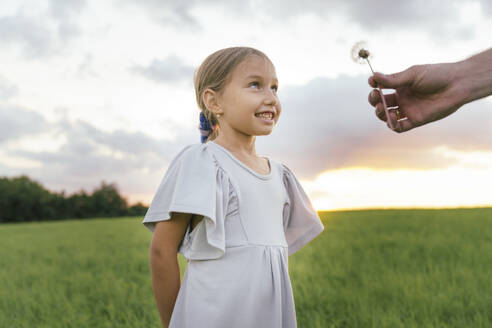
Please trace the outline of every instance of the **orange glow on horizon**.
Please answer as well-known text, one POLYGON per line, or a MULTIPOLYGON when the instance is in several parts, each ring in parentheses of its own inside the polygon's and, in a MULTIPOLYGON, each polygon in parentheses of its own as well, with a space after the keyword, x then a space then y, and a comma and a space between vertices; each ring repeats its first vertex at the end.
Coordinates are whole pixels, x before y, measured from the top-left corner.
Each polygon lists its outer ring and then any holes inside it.
MULTIPOLYGON (((458 164, 442 169, 414 170, 407 169, 395 170, 381 170, 365 167, 353 167, 323 172, 313 180, 301 180, 302 185, 309 197, 316 211, 397 208, 446 208, 469 207, 492 207, 492 194, 489 189, 492 181, 492 152, 462 152, 449 149, 445 147, 439 147, 434 150, 442 156, 456 159, 458 164)), ((139 194, 128 198, 133 203, 139 201, 149 204, 154 194, 139 194)))

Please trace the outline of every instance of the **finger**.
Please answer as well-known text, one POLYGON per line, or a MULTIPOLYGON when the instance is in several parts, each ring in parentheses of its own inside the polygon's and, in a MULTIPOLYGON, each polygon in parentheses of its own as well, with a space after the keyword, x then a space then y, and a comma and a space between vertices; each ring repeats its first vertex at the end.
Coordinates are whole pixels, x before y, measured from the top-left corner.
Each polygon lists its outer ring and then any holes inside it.
POLYGON ((371 76, 370 78, 369 76, 368 83, 372 88, 377 88, 377 84, 373 77, 371 76))
POLYGON ((388 111, 388 115, 387 116, 388 118, 386 122, 387 122, 387 126, 391 129, 396 132, 400 132, 398 130, 397 119, 395 111, 388 111))
POLYGON ((408 120, 400 120, 395 124, 395 128, 396 129, 392 130, 398 133, 402 133, 412 129, 413 128, 414 128, 408 120))
MULTIPOLYGON (((381 98, 380 93, 378 89, 375 89, 369 94, 368 99, 369 103, 373 106, 375 106, 379 103, 381 102, 381 98)), ((384 95, 386 102, 387 106, 391 107, 398 106, 397 100, 396 93, 391 93, 393 94, 386 94, 384 95)))
MULTIPOLYGON (((410 120, 406 119, 403 119, 397 120, 397 116, 396 111, 390 111, 389 115, 394 128, 393 131, 399 133, 405 132, 413 128, 415 128, 414 127, 410 120)), ((389 124, 387 124, 388 126, 389 128, 389 124)))
POLYGON ((398 121, 398 124, 400 124, 401 130, 400 132, 405 132, 414 128, 415 126, 409 119, 406 119, 398 121))
POLYGON ((381 103, 380 103, 376 105, 375 109, 375 113, 378 118, 383 121, 386 122, 387 119, 383 104, 381 103))
POLYGON ((372 76, 373 81, 378 85, 383 88, 397 88, 408 84, 412 82, 413 76, 413 69, 411 68, 404 71, 387 75, 377 72, 372 76))
POLYGON ((368 97, 368 101, 372 106, 376 106, 381 100, 379 93, 377 90, 378 89, 374 89, 369 93, 368 97))

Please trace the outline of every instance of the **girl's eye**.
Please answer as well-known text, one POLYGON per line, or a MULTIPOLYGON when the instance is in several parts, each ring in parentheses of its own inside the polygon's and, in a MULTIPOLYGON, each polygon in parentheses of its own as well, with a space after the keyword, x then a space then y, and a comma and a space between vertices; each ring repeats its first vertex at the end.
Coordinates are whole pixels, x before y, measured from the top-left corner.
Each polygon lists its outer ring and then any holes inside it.
POLYGON ((272 85, 272 89, 276 92, 278 91, 278 86, 274 85, 273 87, 272 85))
POLYGON ((259 87, 259 83, 257 82, 251 82, 249 85, 249 87, 256 87, 254 88, 259 87))

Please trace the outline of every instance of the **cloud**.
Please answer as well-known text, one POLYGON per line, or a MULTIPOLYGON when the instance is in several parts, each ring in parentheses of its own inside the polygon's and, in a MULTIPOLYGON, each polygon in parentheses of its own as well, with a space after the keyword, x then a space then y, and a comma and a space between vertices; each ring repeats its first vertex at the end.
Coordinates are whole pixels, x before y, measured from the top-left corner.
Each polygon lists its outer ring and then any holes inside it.
POLYGON ((390 26, 407 28, 435 22, 436 21, 442 22, 450 20, 457 17, 457 1, 448 1, 445 6, 436 1, 419 0, 404 2, 397 2, 386 0, 374 1, 370 2, 359 0, 360 1, 344 2, 344 10, 352 20, 366 28, 373 29, 385 28, 390 26), (439 10, 439 17, 436 17, 436 10, 439 10))
POLYGON ((0 143, 2 143, 22 137, 35 135, 43 132, 49 129, 49 125, 44 118, 44 117, 36 112, 19 107, 0 106, 0 143))
POLYGON ((19 90, 17 86, 13 84, 12 84, 7 80, 0 76, 0 100, 3 101, 10 99, 12 97, 17 94, 19 90))
POLYGON ((168 154, 166 150, 173 147, 171 141, 153 139, 149 136, 141 132, 130 132, 122 130, 117 130, 110 132, 106 132, 99 129, 86 122, 82 121, 70 122, 65 120, 57 123, 56 127, 58 134, 66 136, 69 141, 65 146, 65 150, 69 150, 73 149, 78 152, 91 153, 97 150, 97 146, 103 146, 111 152, 119 152, 128 155, 140 155, 148 153, 153 153, 164 157, 168 154))
POLYGON ((122 192, 135 193, 148 193, 149 186, 156 186, 160 181, 165 169, 174 156, 180 151, 183 146, 198 141, 198 135, 191 133, 184 133, 173 140, 153 138, 141 132, 134 132, 119 130, 109 132, 103 131, 84 121, 69 121, 64 119, 48 124, 42 116, 36 113, 19 108, 4 110, 0 110, 0 142, 7 140, 14 140, 38 133, 50 134, 53 139, 67 140, 58 150, 38 151, 10 147, 5 147, 3 153, 12 158, 39 164, 27 167, 6 165, 0 161, 0 167, 5 174, 13 175, 18 174, 26 174, 40 181, 49 188, 57 190, 76 191, 81 188, 88 189, 99 184, 101 180, 116 182, 123 187, 122 192))
POLYGON ((86 54, 79 65, 78 66, 77 72, 78 76, 82 78, 89 77, 98 77, 100 76, 94 68, 93 63, 94 65, 94 56, 91 54, 86 54))
POLYGON ((23 46, 25 55, 30 58, 32 58, 45 55, 53 51, 54 43, 54 37, 51 30, 41 22, 37 20, 29 18, 21 14, 16 14, 18 15, 7 17, 0 17, 0 41, 8 43, 18 43, 23 46))
POLYGON ((50 12, 52 16, 60 20, 66 20, 70 19, 75 18, 79 15, 81 11, 85 10, 87 7, 87 2, 84 0, 50 0, 49 12, 50 12))
POLYGON ((170 56, 162 60, 154 59, 150 65, 146 67, 140 66, 136 66, 130 69, 132 72, 140 74, 145 77, 151 80, 162 83, 172 83, 184 81, 188 81, 192 80, 193 76, 194 68, 190 66, 183 64, 179 58, 175 56, 170 56))
MULTIPOLYGON (((320 1, 308 1, 301 2, 292 0, 288 1, 275 0, 264 3, 263 12, 275 15, 279 19, 286 17, 294 17, 301 14, 313 14, 325 19, 329 20, 335 17, 346 17, 348 21, 370 31, 387 32, 391 29, 392 34, 395 30, 404 31, 412 31, 419 30, 427 32, 432 29, 433 35, 439 36, 438 41, 448 36, 454 38, 459 37, 464 40, 473 37, 474 31, 471 27, 456 23, 459 19, 460 7, 467 2, 476 2, 470 0, 466 1, 448 0, 444 6, 442 2, 425 0, 403 1, 380 0, 374 1, 366 1, 362 0, 348 1, 339 0, 326 2, 320 1)), ((482 0, 482 4, 487 2, 482 0)))
MULTIPOLYGON (((143 0, 136 2, 129 0, 123 2, 128 6, 135 6, 142 9, 157 23, 166 26, 170 26, 183 28, 187 29, 188 28, 195 30, 200 26, 191 13, 191 11, 198 2, 195 0, 182 1, 178 0, 168 0, 164 1, 156 0, 143 0)), ((215 1, 211 1, 207 4, 211 4, 215 1)), ((118 1, 119 6, 122 2, 118 1)))
POLYGON ((50 0, 46 11, 32 15, 27 13, 26 7, 20 6, 15 15, 0 17, 0 40, 8 44, 18 44, 22 46, 24 54, 27 58, 37 58, 58 53, 61 47, 67 42, 81 34, 81 30, 78 24, 78 18, 86 7, 86 2, 83 0, 50 0))
POLYGON ((383 0, 367 2, 362 0, 356 1, 342 1, 343 4, 341 10, 352 22, 359 25, 363 28, 372 31, 380 32, 399 31, 411 31, 420 30, 437 42, 441 42, 446 39, 459 40, 468 40, 474 37, 476 31, 473 25, 467 25, 460 22, 460 14, 464 5, 475 3, 480 3, 484 6, 489 6, 486 0, 447 1, 445 5, 441 2, 437 1, 419 0, 398 2, 387 0, 383 0))
POLYGON ((482 9, 484 13, 490 16, 492 16, 492 2, 491 2, 487 0, 481 0, 480 2, 482 9))
MULTIPOLYGON (((242 20, 246 17, 269 17, 284 23, 300 15, 311 14, 328 21, 335 18, 344 17, 353 24, 358 25, 366 30, 377 32, 387 32, 390 28, 392 33, 396 31, 413 31, 417 29, 425 32, 432 31, 438 41, 448 37, 454 39, 459 38, 463 40, 471 38, 476 33, 472 27, 461 24, 457 24, 461 6, 468 3, 481 3, 485 14, 492 14, 491 5, 485 0, 448 1, 445 5, 438 1, 418 0, 401 2, 388 0, 366 1, 362 0, 346 1, 339 0, 331 1, 310 0, 306 1, 288 0, 254 1, 237 1, 211 0, 206 2, 207 8, 214 7, 220 11, 224 11, 242 20)), ((176 0, 163 2, 156 0, 138 1, 138 6, 146 11, 150 17, 159 23, 168 26, 178 26, 182 28, 190 28, 194 31, 199 31, 200 23, 205 24, 195 12, 199 12, 199 7, 204 2, 192 1, 183 2, 176 0)))
POLYGON ((492 147, 492 136, 489 131, 492 124, 492 114, 484 100, 466 106, 466 113, 456 113, 444 120, 426 125, 401 134, 391 132, 382 121, 376 118, 374 111, 367 101, 367 97, 370 90, 365 76, 342 76, 336 79, 317 78, 302 86, 284 88, 279 95, 283 109, 278 125, 271 136, 258 138, 258 149, 290 165, 305 178, 313 178, 322 171, 346 167, 363 166, 378 169, 421 169, 444 168, 456 163, 456 159, 443 156, 435 151, 436 147, 445 146, 451 149, 466 151, 489 151, 492 147))
POLYGON ((86 9, 87 5, 86 0, 50 0, 49 12, 54 19, 58 21, 58 27, 57 27, 59 36, 64 40, 68 40, 81 34, 81 29, 77 24, 77 20, 80 14, 86 9))

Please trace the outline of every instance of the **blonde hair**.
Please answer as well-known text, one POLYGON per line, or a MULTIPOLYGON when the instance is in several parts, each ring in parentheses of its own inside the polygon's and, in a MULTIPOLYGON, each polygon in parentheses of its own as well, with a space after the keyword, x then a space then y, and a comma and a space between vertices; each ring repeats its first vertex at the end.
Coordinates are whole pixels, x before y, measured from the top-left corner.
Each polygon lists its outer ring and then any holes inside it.
POLYGON ((257 55, 271 62, 269 58, 262 52, 256 49, 248 47, 231 47, 216 51, 207 57, 198 68, 195 72, 194 79, 194 84, 197 103, 201 111, 207 119, 210 124, 215 127, 209 135, 206 141, 214 140, 218 134, 218 120, 215 114, 210 111, 203 102, 203 93, 206 89, 210 89, 218 93, 222 91, 228 82, 234 69, 250 55, 257 55))

